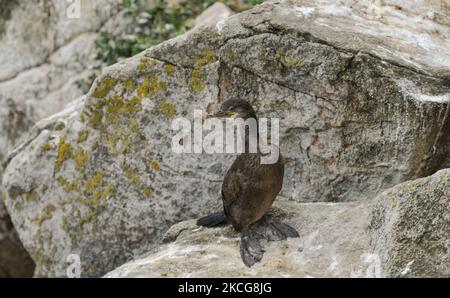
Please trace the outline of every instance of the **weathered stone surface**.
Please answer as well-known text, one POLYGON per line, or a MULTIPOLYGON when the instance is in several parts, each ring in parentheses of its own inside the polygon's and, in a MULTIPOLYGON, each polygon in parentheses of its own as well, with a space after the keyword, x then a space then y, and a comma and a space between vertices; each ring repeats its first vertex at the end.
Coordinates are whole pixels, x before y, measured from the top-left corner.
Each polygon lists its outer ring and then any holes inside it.
POLYGON ((58 49, 69 43, 73 39, 85 33, 98 31, 113 15, 117 13, 120 0, 108 0, 92 1, 84 0, 73 2, 55 0, 49 1, 32 1, 14 0, 15 5, 11 5, 12 9, 9 16, 9 20, 4 23, 4 31, 0 38, 0 63, 3 67, 0 71, 0 82, 12 79, 22 72, 48 63, 48 58, 58 49), (76 15, 77 11, 76 3, 80 3, 79 17, 76 15))
POLYGON ((67 254, 81 255, 83 276, 99 276, 153 247, 171 224, 220 208, 218 197, 222 177, 233 157, 228 155, 174 154, 171 150, 171 121, 175 115, 192 119, 193 109, 214 110, 225 98, 238 97, 251 101, 262 117, 280 117, 281 147, 287 163, 282 197, 301 202, 367 200, 380 191, 408 179, 424 176, 449 165, 449 100, 450 56, 448 44, 449 28, 426 18, 413 26, 397 11, 388 11, 381 19, 356 7, 343 6, 338 9, 327 1, 272 1, 230 18, 216 26, 199 28, 106 69, 88 94, 63 112, 41 122, 8 158, 3 184, 6 191, 6 205, 26 249, 31 253, 40 275, 65 276, 67 254), (396 37, 395 41, 386 38, 386 33, 396 37))
POLYGON ((220 2, 216 2, 211 6, 207 9, 195 19, 195 23, 197 26, 202 25, 215 25, 220 22, 232 15, 234 14, 233 11, 224 4, 220 2))
POLYGON ((376 256, 371 253, 368 236, 366 232, 368 213, 367 205, 363 203, 303 203, 283 202, 276 205, 274 212, 299 231, 301 237, 280 242, 261 242, 266 251, 261 262, 249 268, 243 264, 239 252, 240 237, 230 226, 211 229, 197 227, 194 220, 182 222, 170 228, 165 236, 169 240, 175 240, 146 255, 129 262, 107 274, 106 277, 267 277, 374 277, 380 274, 376 256))
POLYGON ((416 180, 406 182, 384 192, 377 198, 372 213, 370 226, 372 242, 376 253, 380 258, 383 275, 390 277, 450 277, 450 170, 446 169, 438 172, 432 176, 416 180))
MULTIPOLYGON (((67 1, 41 1, 1 0, 0 5, 0 62, 2 66, 0 70, 0 163, 21 137, 35 122, 59 111, 69 102, 81 96, 83 92, 74 82, 81 79, 88 79, 93 73, 92 67, 95 63, 96 52, 94 43, 99 29, 114 27, 116 32, 123 30, 125 22, 123 16, 114 17, 118 13, 117 5, 122 1, 80 1, 80 18, 70 18, 76 10, 70 9, 71 4, 67 1)), ((17 253, 8 257, 7 252, 13 252, 13 242, 1 242, 0 249, 3 253, 0 257, 0 263, 15 264, 20 267, 21 258, 19 252, 25 253, 21 245, 16 246, 17 253), (17 262, 13 260, 18 256, 17 262)), ((7 216, 3 217, 0 222, 4 229, 13 228, 7 216)), ((13 239, 7 235, 15 234, 14 230, 9 231, 3 230, 0 234, 0 238, 13 239)), ((4 168, 0 165, 0 181, 4 168)), ((0 205, 2 205, 2 194, 0 190, 0 205)))

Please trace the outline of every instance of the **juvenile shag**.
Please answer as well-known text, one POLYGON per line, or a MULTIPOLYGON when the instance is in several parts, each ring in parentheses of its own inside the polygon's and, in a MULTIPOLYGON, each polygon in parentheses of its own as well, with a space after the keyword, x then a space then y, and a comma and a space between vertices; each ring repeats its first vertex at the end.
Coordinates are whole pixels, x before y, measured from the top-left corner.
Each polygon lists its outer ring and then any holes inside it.
MULTIPOLYGON (((222 186, 221 194, 223 202, 223 212, 217 212, 199 219, 196 223, 201 226, 212 227, 227 223, 231 223, 235 230, 241 233, 241 240, 240 251, 243 262, 250 267, 261 260, 264 252, 257 238, 263 237, 270 241, 277 241, 284 240, 288 237, 299 237, 297 231, 291 227, 266 214, 282 187, 284 172, 284 163, 280 153, 277 162, 270 164, 261 164, 262 151, 258 143, 257 153, 249 153, 249 129, 245 136, 245 152, 238 156, 226 174, 222 186)), ((211 116, 225 118, 229 117, 247 119, 254 118, 257 124, 257 117, 255 111, 249 103, 243 100, 232 99, 224 102, 221 107, 219 112, 211 116)))

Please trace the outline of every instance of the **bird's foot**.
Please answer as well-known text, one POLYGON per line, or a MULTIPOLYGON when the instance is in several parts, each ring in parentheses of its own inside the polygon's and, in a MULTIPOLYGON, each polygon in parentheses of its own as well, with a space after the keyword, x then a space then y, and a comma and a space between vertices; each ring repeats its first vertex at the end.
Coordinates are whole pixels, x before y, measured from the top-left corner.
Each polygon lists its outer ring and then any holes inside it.
POLYGON ((261 219, 252 225, 250 229, 255 233, 268 240, 269 241, 280 241, 285 240, 288 238, 295 238, 299 237, 298 232, 292 227, 282 222, 271 215, 266 215, 261 219))
POLYGON ((243 232, 241 236, 240 251, 241 257, 244 263, 248 267, 250 267, 261 260, 265 251, 262 248, 256 236, 251 230, 246 230, 248 231, 243 232))

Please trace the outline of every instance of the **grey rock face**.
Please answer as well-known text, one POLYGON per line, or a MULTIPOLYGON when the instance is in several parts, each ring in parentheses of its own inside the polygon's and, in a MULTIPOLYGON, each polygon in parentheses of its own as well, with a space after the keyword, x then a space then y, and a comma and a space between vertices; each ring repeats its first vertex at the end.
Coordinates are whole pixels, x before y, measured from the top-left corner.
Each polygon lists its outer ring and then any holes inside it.
POLYGON ((83 276, 99 276, 153 247, 172 224, 220 208, 218 197, 222 178, 233 157, 219 154, 174 154, 171 149, 173 118, 182 116, 192 120, 194 108, 210 113, 226 99, 236 97, 251 101, 261 117, 280 117, 281 138, 280 145, 287 162, 282 197, 299 202, 368 200, 380 191, 408 179, 425 176, 449 165, 450 138, 449 101, 450 56, 448 42, 439 35, 450 36, 449 27, 427 20, 413 26, 400 16, 401 12, 388 13, 380 20, 370 14, 344 6, 337 11, 331 2, 273 1, 229 18, 216 26, 199 28, 106 69, 87 95, 62 112, 40 122, 29 135, 8 157, 3 184, 6 193, 5 204, 24 244, 36 263, 38 275, 65 276, 67 267, 66 259, 69 254, 80 254, 83 276), (418 44, 411 36, 418 34, 427 42, 418 44), (438 28, 439 36, 429 32, 430 27, 438 28), (386 38, 386 34, 397 36, 395 41, 386 38))
POLYGON ((376 199, 376 203, 372 211, 370 227, 372 242, 376 253, 380 258, 383 275, 391 277, 450 277, 450 170, 442 170, 429 177, 406 182, 384 192, 376 199))
POLYGON ((233 11, 224 4, 220 2, 216 2, 211 6, 207 9, 195 19, 195 23, 197 26, 202 25, 211 25, 213 26, 229 17, 230 16, 234 14, 233 11))
POLYGON ((280 242, 261 242, 266 251, 261 262, 249 268, 243 264, 239 252, 240 237, 230 226, 210 229, 196 226, 195 220, 182 222, 170 228, 165 236, 169 243, 110 272, 104 277, 226 277, 368 277, 375 277, 380 274, 378 258, 371 253, 368 236, 366 232, 368 213, 367 205, 363 203, 303 203, 283 202, 277 204, 273 212, 300 232, 300 238, 293 238, 280 242))
MULTIPOLYGON (((91 67, 95 62, 95 42, 99 28, 113 26, 119 31, 124 18, 114 17, 117 13, 117 5, 121 1, 80 1, 80 18, 72 18, 71 4, 67 1, 33 1, 9 0, 0 2, 0 62, 2 66, 0 70, 0 164, 18 141, 37 121, 61 110, 66 104, 82 95, 82 91, 75 84, 76 80, 87 79, 93 72, 91 67)), ((8 216, 0 217, 0 238, 5 240, 0 243, 0 275, 12 276, 16 273, 23 277, 26 270, 31 277, 33 267, 24 262, 25 251, 17 239, 16 234, 8 216)), ((3 192, 0 190, 0 208, 4 209, 2 200, 3 192)), ((3 174, 3 165, 0 165, 0 181, 3 174)))

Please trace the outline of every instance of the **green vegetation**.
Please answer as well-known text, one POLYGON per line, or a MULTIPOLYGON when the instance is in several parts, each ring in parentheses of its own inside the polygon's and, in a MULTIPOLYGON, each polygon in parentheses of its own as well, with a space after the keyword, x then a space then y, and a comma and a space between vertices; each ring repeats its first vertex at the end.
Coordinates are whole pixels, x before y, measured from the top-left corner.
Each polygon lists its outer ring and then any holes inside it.
MULTIPOLYGON (((101 32, 99 37, 96 42, 97 54, 97 59, 101 62, 98 66, 98 68, 116 63, 120 60, 126 58, 133 56, 152 46, 179 35, 191 29, 195 24, 195 18, 218 0, 180 0, 178 4, 170 5, 165 0, 157 0, 151 5, 147 4, 145 0, 122 0, 122 7, 125 12, 131 19, 131 24, 126 33, 115 35, 109 32, 101 32)), ((228 6, 233 10, 239 12, 250 8, 265 1, 263 0, 219 0, 228 6)), ((95 79, 95 74, 86 80, 77 80, 76 85, 85 93, 87 92, 95 79)), ((168 65, 166 71, 170 75, 173 69, 168 65)), ((201 89, 201 86, 197 86, 197 89, 201 89)))

